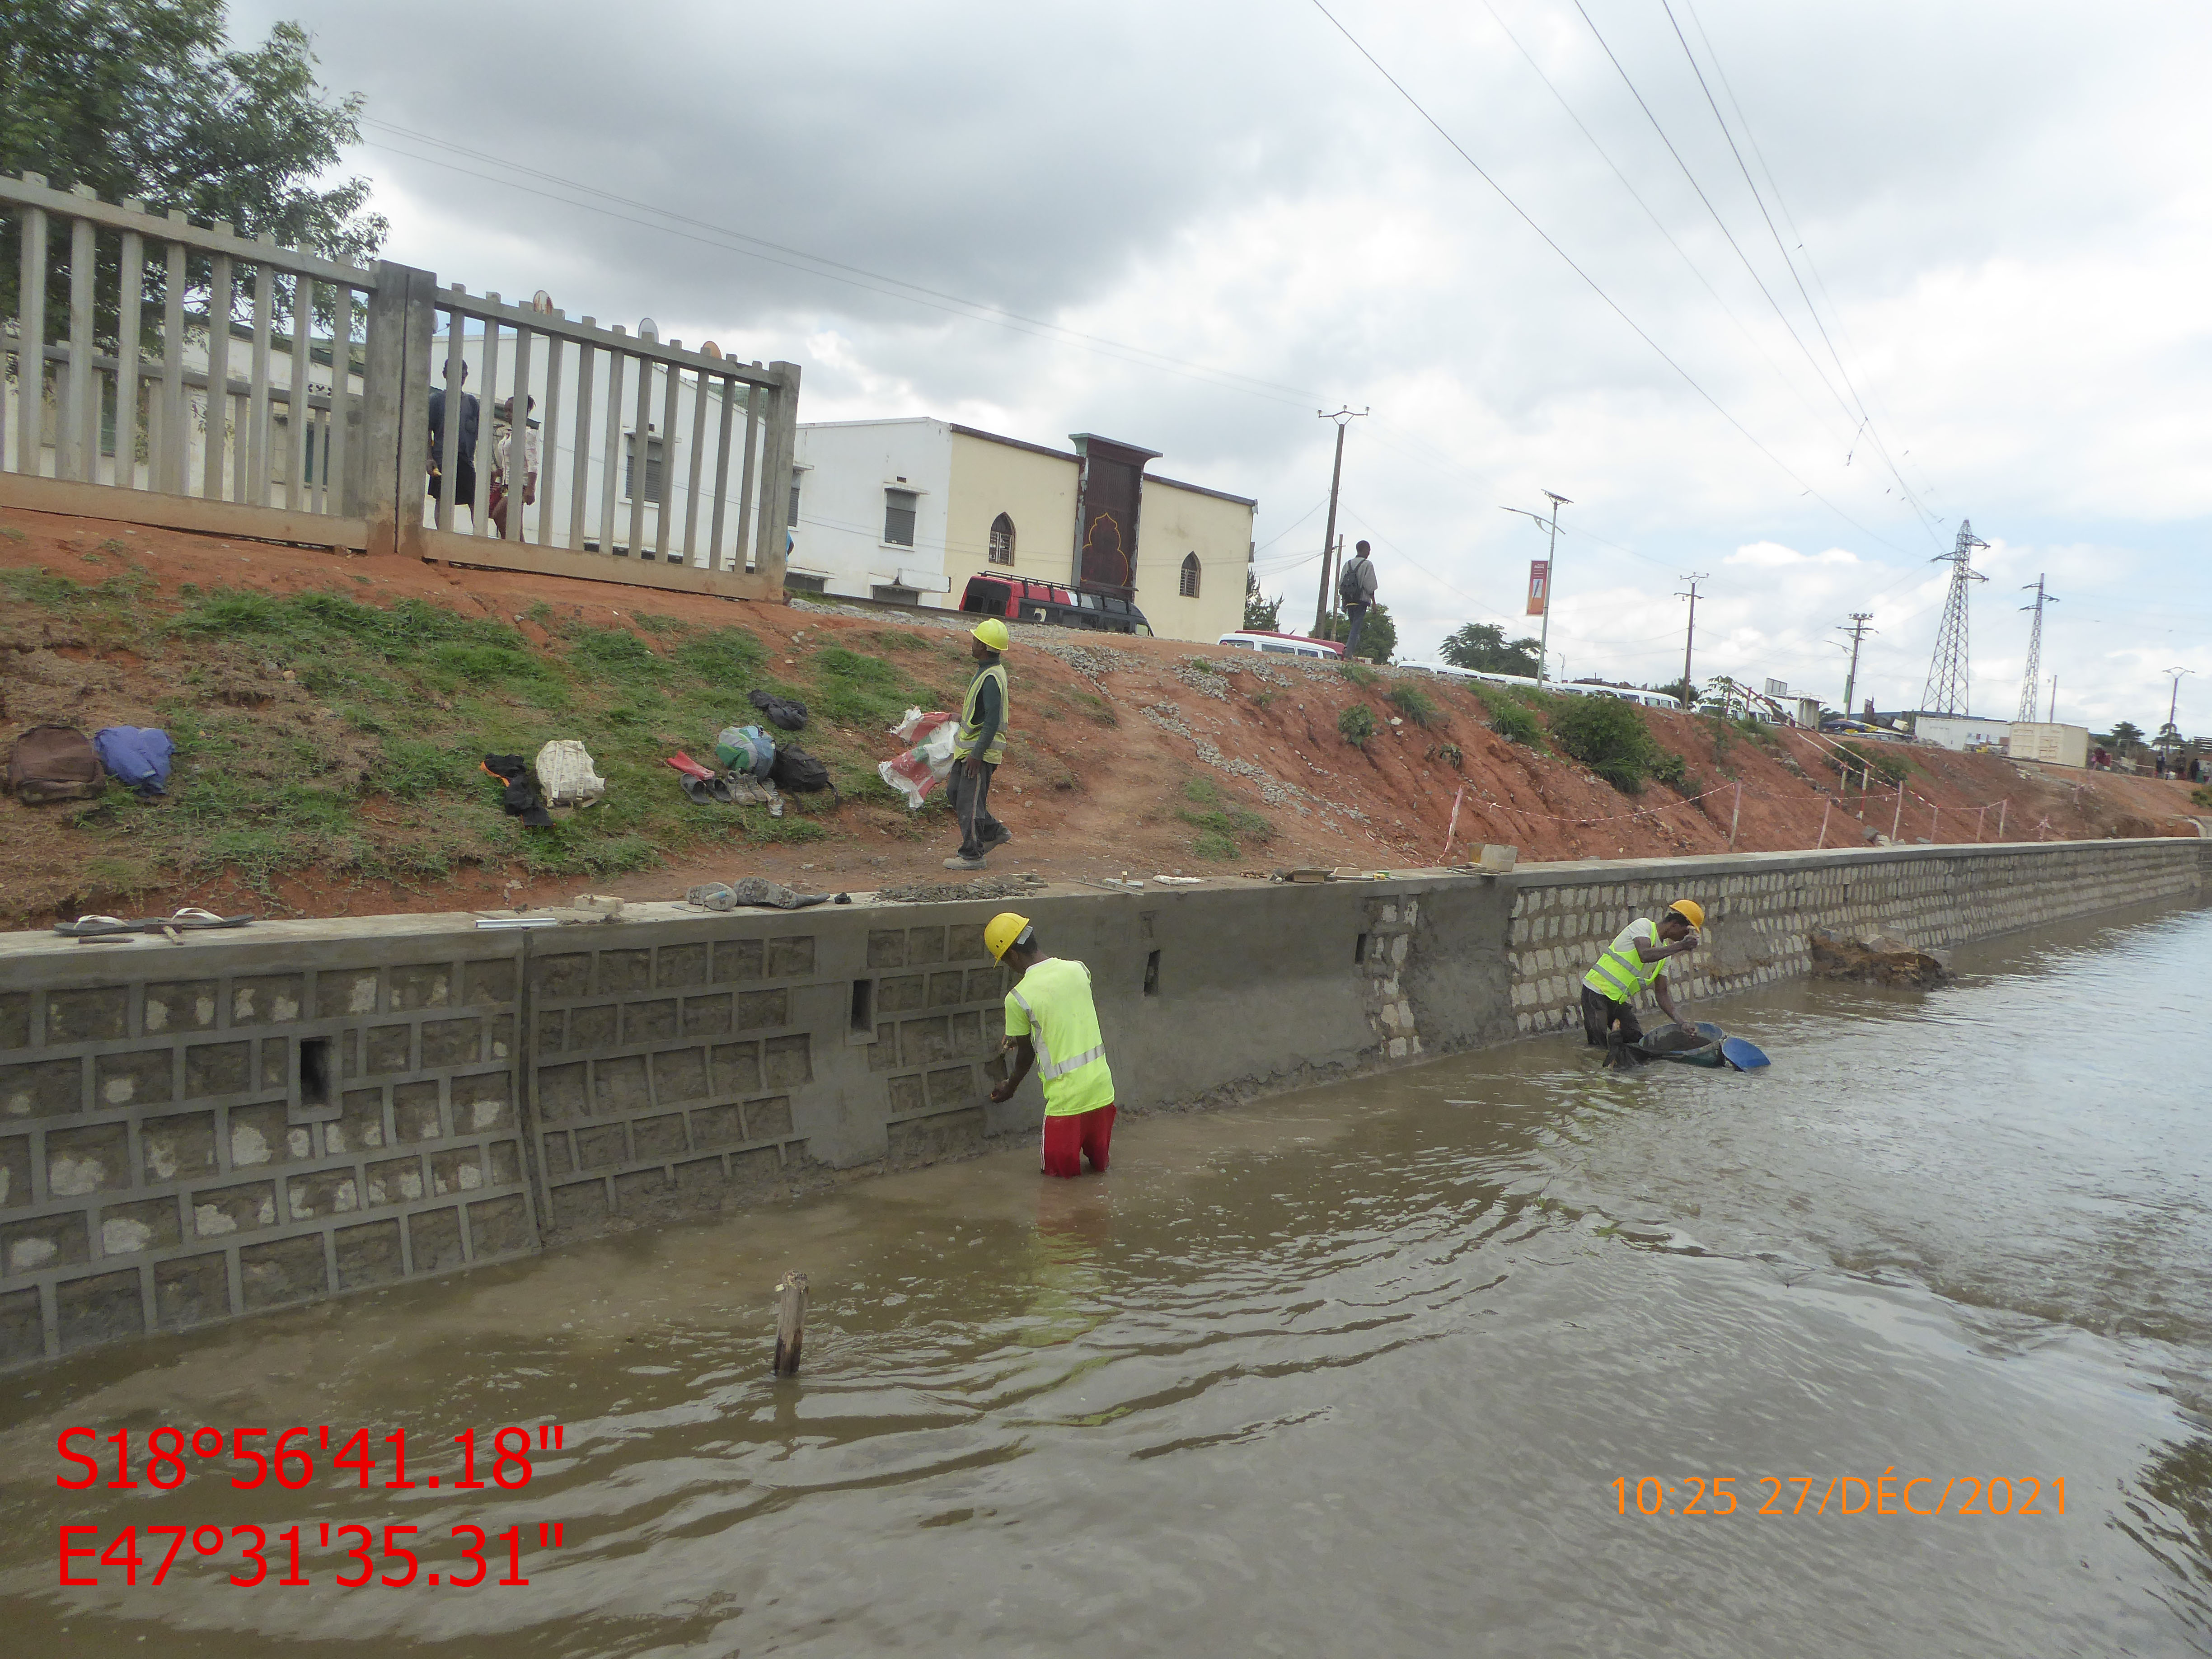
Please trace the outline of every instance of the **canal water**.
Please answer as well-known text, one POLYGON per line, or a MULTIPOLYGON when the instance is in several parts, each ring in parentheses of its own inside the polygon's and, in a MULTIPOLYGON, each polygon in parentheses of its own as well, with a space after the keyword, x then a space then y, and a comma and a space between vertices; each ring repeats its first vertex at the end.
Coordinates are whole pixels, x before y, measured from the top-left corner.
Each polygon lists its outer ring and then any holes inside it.
POLYGON ((7 1384, 0 1411, 0 1594, 11 1653, 216 1656, 1112 1655, 2170 1655, 2212 1650, 2212 1202, 2203 982, 2212 910, 2145 913, 1960 951, 1959 982, 1932 993, 1808 982, 1701 1007, 1775 1057, 1768 1073, 1598 1072, 1577 1041, 1542 1040, 1223 1112, 1125 1120, 1109 1178, 1046 1185, 1018 1152, 848 1187, 764 1213, 625 1237, 501 1269, 75 1361, 7 1384), (331 1426, 303 1484, 235 1490, 226 1456, 166 1492, 143 1483, 144 1437, 160 1427, 331 1426), (802 1378, 767 1378, 775 1279, 787 1266, 811 1273, 815 1300, 802 1378), (94 1429, 105 1484, 124 1430, 139 1487, 61 1490, 58 1435, 94 1429), (405 1577, 382 1528, 421 1557, 411 1583, 338 1589, 349 1524, 375 1528, 377 1571, 405 1577), (138 1527, 142 1568, 72 1559, 98 1588, 58 1585, 62 1527, 83 1548, 138 1527), (529 1437, 528 1484, 495 1485, 489 1433, 510 1424, 529 1437), (455 1526, 485 1528, 488 1584, 472 1589, 455 1526), (252 1526, 270 1539, 261 1585, 232 1584, 252 1526), (346 1436, 365 1427, 373 1470, 332 1468, 346 1436), (414 1487, 386 1487, 402 1428, 414 1487), (177 1527, 193 1528, 158 1587, 153 1571, 177 1527), (485 1439, 471 1489, 457 1434, 485 1439))

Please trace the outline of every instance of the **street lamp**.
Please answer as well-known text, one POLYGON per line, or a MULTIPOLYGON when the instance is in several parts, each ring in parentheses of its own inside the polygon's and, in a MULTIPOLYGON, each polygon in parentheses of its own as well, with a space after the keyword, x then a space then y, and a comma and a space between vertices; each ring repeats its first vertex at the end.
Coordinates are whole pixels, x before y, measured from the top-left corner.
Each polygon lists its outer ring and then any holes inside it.
POLYGON ((1544 515, 1522 509, 1501 507, 1501 510, 1528 517, 1548 529, 1549 543, 1543 600, 1542 625, 1540 635, 1539 687, 1543 686, 1548 654, 1547 650, 1549 616, 1557 586, 1556 544, 1558 508, 1572 503, 1568 498, 1547 489, 1543 492, 1553 504, 1548 520, 1544 515))

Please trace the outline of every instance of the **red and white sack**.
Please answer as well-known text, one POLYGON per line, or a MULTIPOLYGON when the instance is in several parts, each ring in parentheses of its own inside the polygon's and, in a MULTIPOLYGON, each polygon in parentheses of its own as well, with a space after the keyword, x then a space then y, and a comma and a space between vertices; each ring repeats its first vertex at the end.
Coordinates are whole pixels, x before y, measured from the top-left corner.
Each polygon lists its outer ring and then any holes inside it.
POLYGON ((958 722, 951 713, 910 708, 893 733, 913 745, 895 758, 879 763, 878 769, 884 782, 904 796, 910 811, 919 811, 931 789, 950 775, 958 722))

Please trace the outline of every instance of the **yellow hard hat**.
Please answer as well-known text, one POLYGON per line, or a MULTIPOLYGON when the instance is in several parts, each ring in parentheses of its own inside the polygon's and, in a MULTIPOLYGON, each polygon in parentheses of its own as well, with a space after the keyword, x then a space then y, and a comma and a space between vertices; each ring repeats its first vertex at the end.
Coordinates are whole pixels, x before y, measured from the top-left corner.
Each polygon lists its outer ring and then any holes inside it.
POLYGON ((1674 902, 1668 906, 1669 910, 1681 915, 1694 928, 1702 929, 1705 917, 1703 907, 1692 900, 1682 899, 1674 902))
POLYGON ((1030 929, 1030 919, 1015 913, 1005 912, 995 915, 987 925, 984 933, 984 941, 994 960, 1002 961, 1007 950, 1030 929))
POLYGON ((971 632, 974 637, 994 652, 1004 652, 1010 646, 1010 635, 1005 623, 995 617, 984 618, 971 632))

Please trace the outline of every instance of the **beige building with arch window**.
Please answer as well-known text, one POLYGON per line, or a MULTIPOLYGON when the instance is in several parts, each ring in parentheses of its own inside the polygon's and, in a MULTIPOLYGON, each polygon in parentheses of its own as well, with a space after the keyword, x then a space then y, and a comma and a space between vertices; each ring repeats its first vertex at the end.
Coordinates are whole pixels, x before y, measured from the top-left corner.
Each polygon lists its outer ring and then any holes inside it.
POLYGON ((1146 471, 1157 453, 1091 434, 1074 434, 1071 451, 926 417, 802 424, 798 428, 793 538, 786 584, 792 590, 956 608, 969 577, 994 570, 1132 598, 1159 637, 1210 641, 1241 625, 1255 501, 1146 471))

